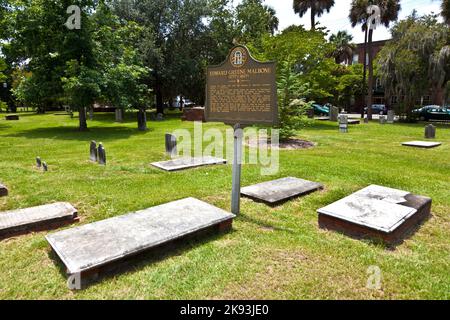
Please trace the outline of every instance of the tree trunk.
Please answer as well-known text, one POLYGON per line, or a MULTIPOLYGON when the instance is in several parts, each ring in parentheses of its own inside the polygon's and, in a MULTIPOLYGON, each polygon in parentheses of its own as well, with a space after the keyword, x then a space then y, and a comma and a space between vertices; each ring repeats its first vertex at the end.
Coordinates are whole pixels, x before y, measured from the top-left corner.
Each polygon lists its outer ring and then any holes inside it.
MULTIPOLYGON (((366 99, 367 91, 366 89, 367 73, 367 65, 366 61, 367 51, 368 31, 367 27, 365 30, 365 37, 363 55, 364 53, 363 62, 363 98, 365 103, 366 99)), ((361 119, 364 119, 365 113, 364 107, 365 109, 364 102, 363 104, 361 106, 361 119)))
POLYGON ((88 127, 87 129, 86 113, 86 109, 85 107, 81 107, 78 109, 79 113, 79 131, 87 131, 88 127))
POLYGON ((373 73, 373 56, 372 45, 373 31, 371 28, 369 31, 368 49, 369 63, 369 69, 368 90, 368 99, 367 103, 368 107, 368 120, 372 120, 372 114, 373 94, 373 80, 374 82, 373 73))
POLYGON ((139 109, 138 112, 137 116, 138 126, 138 130, 141 131, 145 131, 147 130, 147 126, 146 111, 145 109, 139 109))
POLYGON ((311 30, 314 31, 315 29, 315 19, 316 13, 314 9, 315 8, 311 8, 311 30))
POLYGON ((164 114, 164 110, 163 99, 161 84, 161 80, 159 75, 158 72, 156 72, 155 77, 156 82, 155 86, 156 104, 156 113, 159 114, 159 113, 164 114))

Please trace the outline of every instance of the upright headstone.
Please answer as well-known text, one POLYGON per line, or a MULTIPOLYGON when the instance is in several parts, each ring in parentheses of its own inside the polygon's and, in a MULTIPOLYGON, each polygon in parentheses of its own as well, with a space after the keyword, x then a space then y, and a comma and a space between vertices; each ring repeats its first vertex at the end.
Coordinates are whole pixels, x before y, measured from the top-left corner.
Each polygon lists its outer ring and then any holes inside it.
POLYGON ((89 109, 89 119, 92 120, 93 120, 94 116, 94 108, 92 107, 90 108, 89 109))
POLYGON ((332 121, 337 122, 338 120, 339 113, 339 109, 337 107, 333 106, 331 106, 330 109, 330 121, 332 121))
POLYGON ((156 119, 156 121, 163 121, 164 119, 164 117, 162 113, 158 113, 156 119))
POLYGON ((387 123, 389 124, 393 124, 395 119, 395 115, 394 110, 389 110, 388 112, 387 119, 387 123))
POLYGON ((40 157, 37 157, 36 160, 36 164, 37 168, 41 168, 42 166, 42 162, 40 157))
POLYGON ((101 142, 100 144, 99 142, 98 151, 98 163, 101 165, 106 165, 106 152, 104 147, 101 142))
POLYGON ((314 119, 314 108, 311 108, 307 110, 307 115, 309 119, 314 119))
POLYGON ((175 136, 171 134, 166 134, 165 136, 165 140, 166 152, 169 156, 173 157, 177 155, 177 140, 175 136))
POLYGON ((364 119, 364 123, 367 124, 369 123, 369 121, 368 117, 365 117, 364 119))
POLYGON ((123 109, 117 108, 115 110, 115 121, 118 122, 123 122, 123 109))
POLYGON ((91 141, 90 146, 90 160, 94 162, 97 162, 98 160, 98 156, 97 145, 96 141, 91 141))
POLYGON ((46 172, 48 171, 48 166, 46 162, 43 162, 42 165, 43 171, 46 172))
POLYGON ((386 116, 380 116, 379 120, 380 124, 384 125, 384 123, 385 125, 387 121, 386 116))
POLYGON ((435 139, 436 137, 436 127, 434 125, 430 124, 425 127, 425 138, 428 139, 435 139))
POLYGON ((348 116, 346 115, 341 114, 338 118, 339 122, 339 131, 342 133, 348 133, 348 116))

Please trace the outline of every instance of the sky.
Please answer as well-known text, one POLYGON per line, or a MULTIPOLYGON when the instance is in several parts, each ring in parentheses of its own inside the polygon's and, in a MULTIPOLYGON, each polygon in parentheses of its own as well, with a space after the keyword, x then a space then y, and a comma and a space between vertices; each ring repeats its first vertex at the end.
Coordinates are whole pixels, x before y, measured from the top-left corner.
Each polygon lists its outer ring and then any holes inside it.
MULTIPOLYGON (((326 27, 333 33, 342 30, 346 30, 354 36, 353 43, 364 43, 364 35, 359 26, 352 28, 348 18, 350 8, 351 0, 336 0, 335 6, 331 9, 330 13, 326 13, 321 17, 316 19, 321 25, 326 27)), ((265 3, 275 9, 280 22, 279 28, 282 30, 293 24, 303 24, 306 28, 310 28, 310 14, 309 12, 302 18, 295 14, 292 8, 293 0, 265 0, 265 3)), ((415 8, 421 16, 423 14, 428 14, 432 12, 439 13, 440 9, 441 0, 401 0, 402 9, 398 19, 402 19, 410 15, 415 8)), ((388 39, 390 38, 389 30, 383 27, 378 27, 374 32, 374 41, 388 39)), ((241 0, 234 0, 236 6, 241 0)))

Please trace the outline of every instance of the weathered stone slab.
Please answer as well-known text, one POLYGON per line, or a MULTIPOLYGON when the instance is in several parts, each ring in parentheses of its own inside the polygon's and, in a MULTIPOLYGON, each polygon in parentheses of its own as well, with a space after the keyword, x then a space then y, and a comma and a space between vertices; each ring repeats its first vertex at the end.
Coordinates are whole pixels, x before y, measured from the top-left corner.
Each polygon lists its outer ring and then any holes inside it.
POLYGON ((0 239, 12 236, 23 234, 32 231, 39 231, 53 229, 57 227, 72 223, 78 220, 77 214, 77 210, 69 203, 60 202, 51 204, 28 208, 9 211, 0 213, 0 239))
POLYGON ((404 146, 420 148, 434 148, 442 145, 443 144, 439 142, 435 142, 417 141, 412 141, 410 142, 406 142, 402 144, 404 146))
POLYGON ((362 122, 360 120, 354 119, 349 119, 348 122, 349 125, 358 125, 362 122))
POLYGON ((425 127, 425 138, 428 139, 435 139, 436 137, 436 127, 434 125, 430 124, 425 127))
POLYGON ((19 120, 19 115, 6 115, 5 118, 8 121, 15 121, 19 120))
POLYGON ((413 195, 408 192, 374 185, 372 185, 330 205, 318 210, 319 216, 319 226, 323 228, 337 231, 360 238, 368 238, 381 240, 388 244, 395 244, 401 241, 403 237, 427 217, 431 212, 431 199, 424 197, 413 195))
POLYGON ((288 177, 280 179, 242 188, 241 193, 244 196, 270 204, 275 204, 284 201, 322 189, 323 189, 323 185, 319 183, 309 181, 292 177, 288 177))
POLYGON ((196 199, 188 198, 133 213, 66 230, 46 236, 47 240, 66 266, 69 274, 82 273, 101 267, 183 237, 194 234, 199 231, 231 222, 235 215, 196 199))
POLYGON ((387 123, 389 124, 393 124, 395 120, 395 114, 394 110, 389 110, 387 116, 387 123))
POLYGON ((159 162, 152 163, 151 165, 164 170, 169 171, 174 171, 181 170, 210 165, 226 164, 227 160, 215 157, 207 156, 208 157, 190 158, 181 158, 167 161, 159 162))
POLYGON ((0 182, 0 197, 5 196, 9 195, 8 194, 8 190, 7 187, 3 185, 0 182))

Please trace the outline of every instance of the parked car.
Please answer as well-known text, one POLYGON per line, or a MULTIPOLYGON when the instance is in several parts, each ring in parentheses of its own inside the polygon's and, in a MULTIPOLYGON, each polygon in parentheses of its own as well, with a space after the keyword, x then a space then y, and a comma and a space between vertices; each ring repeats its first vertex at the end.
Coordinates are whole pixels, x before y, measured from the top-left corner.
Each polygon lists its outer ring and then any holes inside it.
MULTIPOLYGON (((388 111, 386 106, 381 104, 373 104, 372 107, 372 114, 387 115, 388 111)), ((367 106, 364 110, 366 114, 368 113, 368 109, 367 106)))
POLYGON ((327 106, 318 104, 314 103, 316 104, 313 104, 314 112, 315 115, 322 116, 328 116, 330 111, 330 108, 327 106))
POLYGON ((183 108, 188 107, 192 107, 196 104, 189 99, 183 97, 182 100, 183 103, 181 103, 181 98, 182 97, 178 96, 173 100, 171 109, 180 109, 182 105, 183 108))
POLYGON ((437 105, 430 105, 419 109, 413 110, 413 113, 419 120, 424 121, 437 120, 446 121, 450 121, 450 108, 447 107, 443 108, 437 105))

